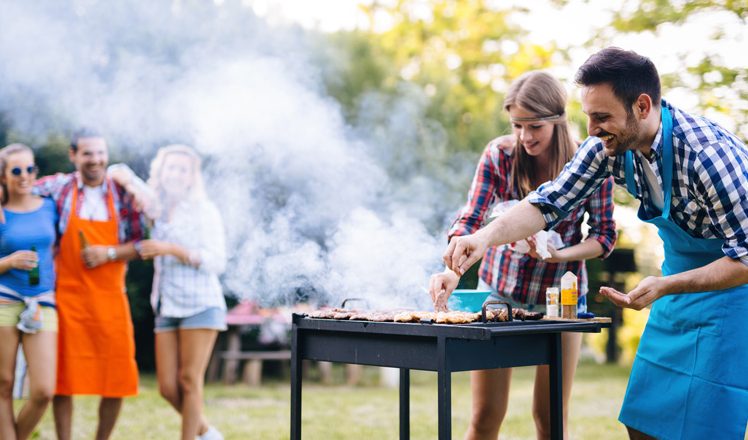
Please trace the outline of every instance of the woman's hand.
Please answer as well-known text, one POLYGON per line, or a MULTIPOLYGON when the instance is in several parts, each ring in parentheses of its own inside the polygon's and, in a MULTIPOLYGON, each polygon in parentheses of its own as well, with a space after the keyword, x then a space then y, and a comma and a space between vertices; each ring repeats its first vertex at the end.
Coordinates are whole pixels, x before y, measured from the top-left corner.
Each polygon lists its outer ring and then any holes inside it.
POLYGON ((537 242, 534 236, 526 238, 526 240, 530 248, 528 255, 544 262, 553 263, 558 263, 566 261, 563 257, 561 252, 549 243, 547 243, 546 247, 550 257, 544 259, 537 251, 536 248, 537 242))
POLYGON ((171 243, 155 240, 143 240, 138 243, 138 251, 142 259, 151 259, 160 256, 169 255, 173 254, 173 247, 171 243))
POLYGON ((446 268, 444 272, 432 275, 429 282, 429 290, 434 306, 434 311, 447 311, 447 300, 458 284, 460 278, 456 273, 446 268))
POLYGON ((20 270, 29 271, 38 266, 38 255, 36 252, 23 250, 21 251, 17 251, 8 256, 6 261, 7 261, 11 268, 20 270))

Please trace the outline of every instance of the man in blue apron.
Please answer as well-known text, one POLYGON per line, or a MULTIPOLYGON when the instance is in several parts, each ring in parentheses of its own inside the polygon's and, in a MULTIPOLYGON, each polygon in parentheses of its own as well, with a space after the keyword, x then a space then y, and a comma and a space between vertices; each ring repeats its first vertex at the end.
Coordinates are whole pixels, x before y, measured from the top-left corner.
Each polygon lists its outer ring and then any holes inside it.
POLYGON ((659 75, 650 59, 618 48, 607 48, 591 56, 578 71, 575 79, 582 87, 582 107, 588 118, 589 137, 555 181, 548 182, 495 221, 473 235, 453 238, 444 254, 445 264, 461 275, 491 246, 514 242, 555 225, 611 176, 640 201, 639 218, 658 227, 666 251, 662 277, 648 277, 627 294, 603 287, 600 292, 618 306, 639 310, 651 304, 651 313, 637 353, 620 416, 632 439, 744 439, 748 414, 748 324, 744 324, 748 315, 748 148, 731 133, 708 119, 688 114, 661 99, 659 75))

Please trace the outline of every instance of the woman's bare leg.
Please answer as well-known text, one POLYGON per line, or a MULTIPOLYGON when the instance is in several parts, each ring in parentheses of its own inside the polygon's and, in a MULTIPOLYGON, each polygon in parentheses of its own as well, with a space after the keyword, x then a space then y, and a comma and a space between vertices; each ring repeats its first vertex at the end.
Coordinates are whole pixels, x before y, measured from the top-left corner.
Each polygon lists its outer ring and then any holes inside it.
MULTIPOLYGON (((567 333, 562 334, 562 389, 563 413, 564 439, 568 439, 568 420, 569 406, 573 381, 580 353, 582 337, 581 333, 567 333)), ((547 365, 536 367, 536 373, 533 404, 533 414, 536 426, 537 439, 550 439, 550 395, 549 370, 547 365)))
MULTIPOLYGON (((181 415, 182 409, 182 396, 179 387, 179 333, 175 330, 156 333, 156 357, 157 379, 161 396, 181 415)), ((203 417, 200 422, 199 433, 205 432, 208 428, 207 420, 203 417)))
POLYGON ((29 437, 46 410, 54 395, 56 384, 57 344, 58 336, 57 332, 47 331, 42 331, 36 334, 26 334, 22 336, 24 354, 27 360, 30 389, 29 398, 19 413, 16 424, 17 436, 19 440, 24 440, 29 437))
POLYGON ((19 331, 14 327, 6 326, 8 327, 0 327, 0 364, 0 438, 5 439, 16 439, 16 433, 13 409, 13 390, 15 371, 15 366, 19 341, 19 331))
POLYGON ((465 436, 465 440, 481 440, 485 439, 496 440, 502 423, 507 411, 509 391, 512 369, 493 369, 491 370, 477 370, 471 372, 472 406, 472 412, 471 421, 465 436))
POLYGON ((182 440, 193 440, 201 431, 201 426, 204 421, 203 406, 203 389, 205 373, 218 332, 210 329, 179 329, 179 368, 178 379, 181 398, 182 430, 182 440))

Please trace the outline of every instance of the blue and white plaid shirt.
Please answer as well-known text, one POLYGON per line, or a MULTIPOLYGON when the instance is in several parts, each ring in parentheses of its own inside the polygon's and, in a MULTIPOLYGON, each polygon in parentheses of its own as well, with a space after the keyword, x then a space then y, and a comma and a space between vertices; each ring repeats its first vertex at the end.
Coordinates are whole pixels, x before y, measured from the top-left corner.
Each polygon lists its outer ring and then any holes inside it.
POLYGON ((199 268, 183 263, 173 255, 159 256, 155 258, 151 305, 158 316, 181 318, 192 316, 211 308, 227 310, 219 278, 226 268, 226 257, 224 229, 220 213, 213 203, 204 199, 190 199, 182 202, 173 209, 168 220, 162 219, 156 220, 153 231, 154 239, 176 244, 188 250, 191 257, 200 260, 199 268))
MULTIPOLYGON (((693 237, 725 240, 722 248, 725 255, 748 264, 748 148, 730 132, 706 118, 694 116, 674 107, 663 99, 662 104, 669 108, 673 116, 673 128, 674 170, 672 180, 671 220, 693 237)), ((624 154, 608 157, 599 139, 592 137, 587 139, 556 179, 543 185, 528 196, 530 202, 540 208, 549 229, 581 203, 611 175, 617 184, 625 186, 624 154)), ((636 188, 648 218, 659 215, 660 211, 653 203, 649 188, 645 179, 641 161, 646 159, 641 155, 634 155, 636 188)), ((652 145, 651 164, 660 185, 662 185, 662 125, 660 127, 652 145)))

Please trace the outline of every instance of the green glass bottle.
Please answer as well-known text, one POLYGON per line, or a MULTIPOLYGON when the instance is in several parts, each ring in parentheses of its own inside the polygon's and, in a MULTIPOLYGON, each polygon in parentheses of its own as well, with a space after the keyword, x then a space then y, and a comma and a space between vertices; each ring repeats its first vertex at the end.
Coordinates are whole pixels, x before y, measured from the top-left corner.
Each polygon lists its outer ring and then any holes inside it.
MULTIPOLYGON (((37 261, 37 265, 29 271, 29 284, 32 286, 36 286, 40 284, 40 275, 38 262, 37 261)), ((32 245, 31 249, 32 253, 37 251, 36 246, 32 245)))

